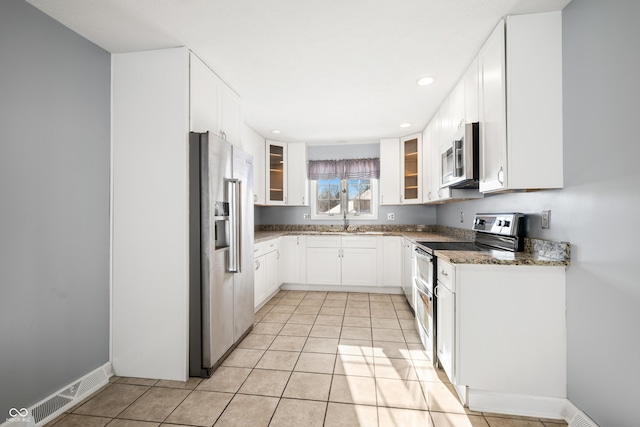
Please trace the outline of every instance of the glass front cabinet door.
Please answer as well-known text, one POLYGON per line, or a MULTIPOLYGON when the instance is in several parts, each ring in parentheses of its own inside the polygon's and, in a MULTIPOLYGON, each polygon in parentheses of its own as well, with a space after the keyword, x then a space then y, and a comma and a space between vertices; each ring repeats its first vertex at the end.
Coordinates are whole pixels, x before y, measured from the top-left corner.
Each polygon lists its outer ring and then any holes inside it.
POLYGON ((422 155, 421 151, 422 141, 422 134, 415 134, 401 138, 401 164, 402 168, 401 185, 401 203, 404 204, 422 203, 422 155))
POLYGON ((267 154, 266 159, 267 175, 267 204, 272 205, 286 205, 286 189, 287 178, 286 174, 287 162, 287 148, 286 144, 273 141, 267 141, 267 154))

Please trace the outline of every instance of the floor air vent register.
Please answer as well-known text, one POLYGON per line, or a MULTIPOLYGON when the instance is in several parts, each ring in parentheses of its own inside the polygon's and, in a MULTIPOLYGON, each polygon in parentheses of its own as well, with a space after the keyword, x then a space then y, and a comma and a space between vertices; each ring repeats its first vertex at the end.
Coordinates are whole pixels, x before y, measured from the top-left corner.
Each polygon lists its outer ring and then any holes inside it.
POLYGON ((582 412, 578 411, 569 424, 568 427, 600 427, 582 412))
POLYGON ((103 368, 99 368, 66 388, 57 392, 28 409, 29 410, 33 424, 26 425, 42 425, 56 417, 66 410, 80 402, 97 390, 108 383, 108 375, 103 368))

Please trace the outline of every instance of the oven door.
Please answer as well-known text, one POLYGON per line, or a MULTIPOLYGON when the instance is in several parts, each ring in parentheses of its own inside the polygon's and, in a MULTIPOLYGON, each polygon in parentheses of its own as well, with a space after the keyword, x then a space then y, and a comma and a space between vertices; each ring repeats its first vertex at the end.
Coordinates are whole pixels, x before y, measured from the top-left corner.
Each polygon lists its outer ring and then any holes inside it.
POLYGON ((414 249, 414 257, 415 263, 414 272, 416 280, 420 281, 432 294, 433 290, 434 270, 433 257, 419 246, 414 249))

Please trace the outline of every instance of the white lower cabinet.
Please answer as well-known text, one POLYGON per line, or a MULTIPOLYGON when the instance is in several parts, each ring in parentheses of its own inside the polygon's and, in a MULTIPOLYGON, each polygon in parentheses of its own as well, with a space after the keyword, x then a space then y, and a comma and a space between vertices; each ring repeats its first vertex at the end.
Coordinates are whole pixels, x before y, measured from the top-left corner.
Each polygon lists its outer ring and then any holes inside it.
POLYGON ((309 284, 326 285, 341 285, 341 248, 337 247, 307 247, 307 280, 309 284))
POLYGON ((375 267, 377 263, 377 249, 365 248, 342 248, 342 285, 367 286, 375 286, 377 283, 377 272, 375 267))
POLYGON ((254 307, 257 308, 261 305, 278 290, 280 284, 279 277, 279 260, 278 239, 275 239, 254 244, 254 307))
POLYGON ((415 308, 414 304, 413 285, 414 276, 413 267, 413 243, 408 239, 402 237, 402 253, 401 257, 402 261, 402 269, 401 278, 402 288, 408 302, 414 310, 415 308))
POLYGON ((279 262, 280 280, 280 284, 287 283, 305 284, 307 275, 306 270, 306 236, 283 236, 279 238, 279 247, 280 257, 279 262))
POLYGON ((266 288, 267 296, 270 296, 275 293, 278 289, 280 284, 279 279, 279 264, 278 260, 279 256, 279 252, 276 248, 276 250, 268 253, 264 256, 265 266, 266 264, 266 288))
POLYGON ((567 375, 565 267, 561 266, 496 265, 450 264, 438 258, 437 305, 437 352, 440 363, 463 401, 473 410, 492 411, 509 410, 514 413, 555 415, 567 395, 567 375))
POLYGON ((383 236, 383 275, 382 286, 393 287, 401 287, 402 279, 402 246, 403 238, 398 236, 383 236))
POLYGON ((344 236, 335 235, 331 236, 307 236, 306 263, 306 275, 307 283, 311 285, 378 286, 382 283, 383 272, 382 265, 383 256, 381 236, 344 236))
POLYGON ((455 312, 455 295, 452 290, 438 280, 437 287, 437 299, 438 303, 437 318, 437 356, 441 366, 449 378, 453 378, 454 338, 455 312))

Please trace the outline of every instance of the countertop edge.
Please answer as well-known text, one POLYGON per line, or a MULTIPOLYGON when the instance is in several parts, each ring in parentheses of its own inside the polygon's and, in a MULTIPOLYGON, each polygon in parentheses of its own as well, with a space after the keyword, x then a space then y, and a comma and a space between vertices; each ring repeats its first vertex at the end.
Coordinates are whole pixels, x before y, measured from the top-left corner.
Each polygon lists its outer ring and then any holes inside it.
MULTIPOLYGON (((530 252, 522 252, 514 253, 506 251, 477 252, 467 251, 433 251, 436 256, 451 264, 474 265, 506 265, 545 266, 559 266, 567 267, 571 264, 569 259, 554 259, 530 252)), ((260 231, 255 233, 254 243, 258 243, 278 238, 284 236, 312 236, 333 235, 356 236, 369 236, 376 237, 395 236, 407 238, 414 243, 421 240, 438 241, 461 241, 462 239, 446 234, 430 232, 408 231, 368 232, 316 232, 294 231, 260 231)))

